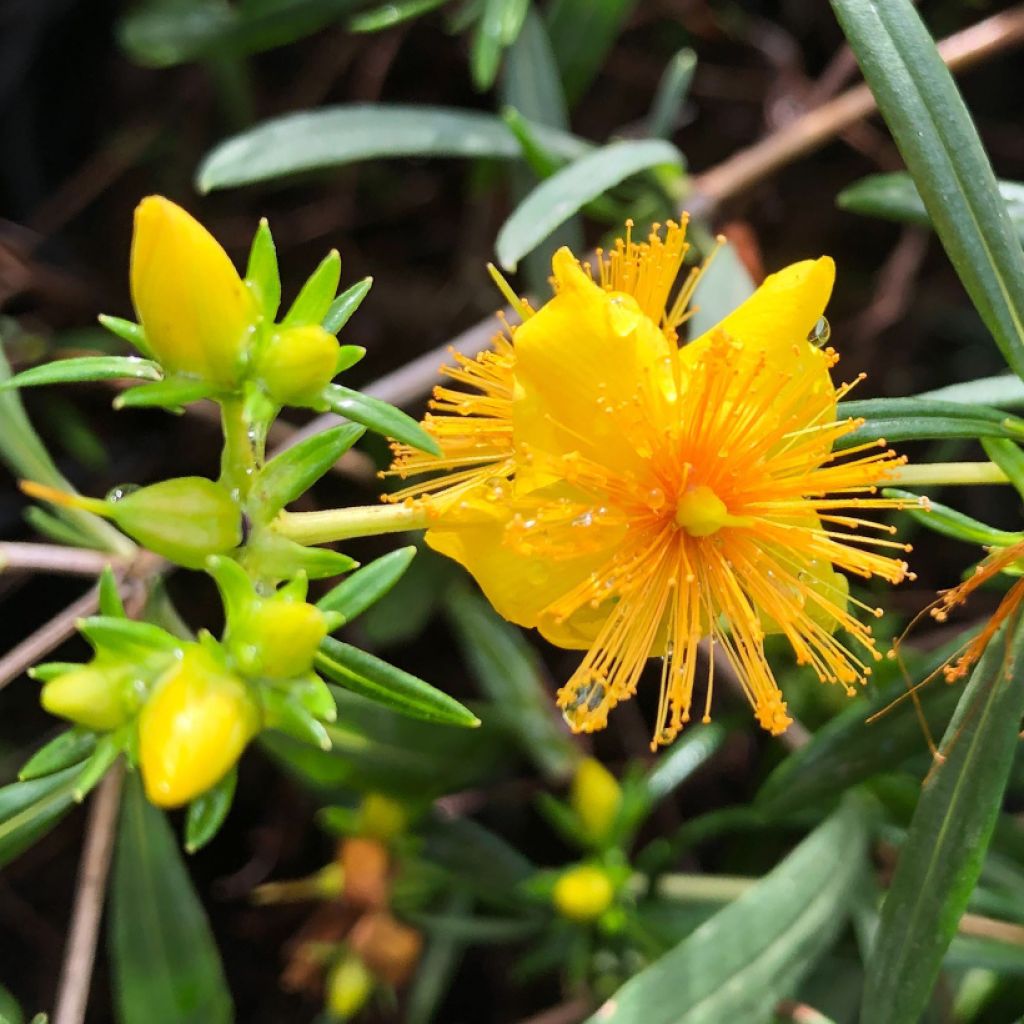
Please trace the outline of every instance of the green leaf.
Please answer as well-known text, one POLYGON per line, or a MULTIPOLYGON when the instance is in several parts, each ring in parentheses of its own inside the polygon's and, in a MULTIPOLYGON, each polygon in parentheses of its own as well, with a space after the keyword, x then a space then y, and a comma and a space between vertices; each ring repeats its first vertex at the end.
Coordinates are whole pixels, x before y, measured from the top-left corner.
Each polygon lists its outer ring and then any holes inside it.
POLYGON ((1017 615, 993 637, 964 691, 940 746, 941 759, 925 782, 885 902, 866 972, 861 1019, 865 1024, 908 1024, 919 1019, 926 1007, 945 952, 961 918, 979 873, 996 821, 1018 743, 1018 732, 1024 708, 1024 687, 1020 686, 1021 659, 1024 655, 1024 619, 1017 615))
POLYGON ((444 598, 449 621, 464 655, 482 691, 502 710, 509 729, 516 735, 523 752, 548 780, 565 780, 581 759, 581 752, 558 717, 541 660, 518 629, 501 619, 481 597, 460 581, 447 589, 444 598))
POLYGON ((345 573, 357 567, 359 563, 349 556, 329 548, 304 546, 280 536, 273 536, 259 546, 259 559, 260 571, 273 578, 284 579, 304 573, 309 580, 329 578, 345 573))
MULTIPOLYGON (((0 450, 0 457, 16 476, 43 483, 65 492, 73 492, 74 488, 61 474, 27 418, 17 390, 0 390, 0 437, 4 438, 0 450)), ((80 509, 60 507, 54 513, 76 536, 76 544, 129 555, 135 550, 134 545, 122 534, 99 517, 80 509)), ((0 345, 0 384, 10 378, 10 368, 0 345)))
POLYGON ((79 630, 96 650, 103 649, 127 660, 144 658, 156 652, 172 653, 178 648, 179 641, 159 627, 147 622, 97 615, 79 621, 79 630))
POLYGON ((316 668, 340 686, 392 708, 408 716, 440 724, 467 727, 479 726, 479 719, 455 699, 416 677, 370 654, 328 636, 322 643, 315 660, 316 668))
POLYGON ((863 418, 866 423, 836 441, 836 448, 844 448, 882 437, 888 442, 962 437, 967 438, 993 437, 1018 438, 1024 436, 1024 420, 989 407, 917 398, 890 398, 843 402, 838 405, 839 418, 863 418))
POLYGON ((129 378, 158 382, 162 377, 162 370, 157 363, 134 356, 123 357, 115 356, 89 356, 55 360, 21 372, 1 384, 0 388, 14 388, 129 378))
MULTIPOLYGON (((752 807, 766 818, 778 818, 835 797, 851 787, 875 775, 895 769, 912 756, 926 753, 926 741, 911 699, 907 699, 908 684, 897 660, 889 659, 876 663, 874 675, 878 691, 870 698, 854 698, 842 712, 815 732, 810 742, 787 757, 765 780, 752 807)), ((946 726, 960 696, 959 691, 937 680, 917 691, 925 718, 934 734, 942 731, 946 726)), ((925 656, 905 647, 900 650, 908 677, 918 683, 935 673, 970 637, 962 636, 925 656)))
POLYGON ((831 0, 832 6, 919 191, 934 227, 971 299, 1010 366, 1020 376, 1024 376, 1024 255, 976 130, 953 79, 910 0, 831 0))
POLYGON ((75 802, 81 803, 93 788, 99 783, 121 755, 128 741, 127 729, 123 727, 117 731, 100 735, 92 752, 80 769, 76 778, 72 795, 75 802))
POLYGON ((0 1024, 23 1024, 24 1020, 24 1015, 18 1002, 10 992, 2 986, 0 986, 0 1024))
POLYGON ((348 30, 355 33, 370 33, 384 30, 393 26, 420 16, 444 5, 450 0, 395 0, 395 1, 353 16, 346 24, 348 30))
POLYGON ((455 729, 425 728, 420 721, 398 715, 385 706, 339 688, 332 688, 338 711, 336 722, 327 727, 333 749, 327 752, 277 733, 262 733, 259 743, 304 784, 328 795, 350 799, 352 790, 378 790, 404 799, 433 798, 445 793, 480 784, 495 775, 499 764, 506 764, 511 753, 502 733, 486 724, 478 729, 455 729))
POLYGON ((252 241, 245 278, 246 282, 255 295, 267 321, 271 323, 275 322, 281 299, 281 281, 275 243, 267 219, 262 218, 252 241))
MULTIPOLYGON (((731 244, 718 248, 710 264, 705 270, 697 284, 691 305, 694 311, 688 323, 689 337, 695 338, 714 327, 755 292, 755 285, 749 273, 731 244)), ((715 243, 713 239, 697 225, 693 225, 691 232, 698 241, 702 252, 709 255, 715 243)))
POLYGON ((470 64, 474 83, 481 92, 491 87, 496 78, 503 50, 516 41, 529 7, 529 0, 483 0, 483 9, 474 33, 471 48, 470 64))
POLYGON ((110 946, 116 1008, 120 1024, 230 1024, 234 1014, 216 945, 165 815, 146 801, 137 773, 129 773, 125 779, 111 891, 110 946))
POLYGON ((51 775, 66 768, 79 764, 90 756, 96 745, 96 733, 81 727, 74 727, 63 732, 39 749, 26 763, 19 772, 19 781, 26 781, 51 775))
POLYGON ((676 130, 682 108, 685 102, 697 63, 696 53, 692 49, 682 48, 673 57, 662 74, 647 121, 649 135, 656 138, 669 138, 676 130))
MULTIPOLYGON (((840 208, 856 213, 904 223, 931 226, 930 218, 912 177, 905 172, 871 175, 849 186, 837 196, 836 202, 840 208)), ((997 186, 1001 197, 1006 206, 1011 224, 1020 241, 1024 243, 1024 183, 1009 181, 998 181, 997 186)))
POLYGON ((322 396, 328 407, 338 415, 358 423, 383 436, 396 440, 433 455, 441 456, 441 451, 434 439, 412 418, 392 405, 341 385, 331 384, 325 387, 322 396))
MULTIPOLYGON (((283 177, 306 171, 337 167, 370 159, 422 156, 517 159, 521 151, 515 138, 498 116, 453 108, 375 104, 328 107, 266 121, 221 143, 206 156, 197 173, 197 188, 202 192, 283 177)), ((587 150, 588 144, 566 133, 537 126, 537 132, 546 147, 570 159, 587 150)))
POLYGON ((1012 407, 1024 405, 1024 382, 1014 374, 1002 374, 994 376, 956 384, 920 394, 917 398, 972 404, 981 404, 1000 407, 1012 407))
POLYGON ((667 796, 711 758, 721 747, 728 733, 724 727, 715 723, 693 725, 665 752, 657 760, 641 782, 648 802, 652 806, 667 796))
POLYGON ((798 984, 836 939, 847 917, 851 891, 866 866, 867 832, 863 810, 851 800, 822 824, 758 884, 709 919, 680 944, 629 980, 586 1024, 722 1024, 727 1021, 760 1024, 771 1021, 776 1001, 793 994, 798 984))
POLYGON ((144 329, 141 324, 118 317, 100 314, 97 319, 103 328, 134 347, 146 356, 153 357, 147 340, 144 329))
POLYGON ((98 588, 99 592, 99 612, 101 616, 112 618, 128 618, 121 598, 119 583, 111 567, 107 564, 100 576, 98 588))
POLYGON ((884 488, 883 496, 907 499, 908 505, 903 511, 920 524, 936 533, 969 543, 1001 547, 1024 540, 1024 533, 1012 533, 995 529, 956 510, 930 499, 927 510, 913 505, 919 498, 913 493, 894 488, 884 488))
POLYGON ((208 844, 217 834, 224 822, 231 808, 237 784, 237 766, 233 766, 225 776, 211 788, 190 803, 188 809, 185 828, 185 849, 189 854, 193 854, 208 844))
POLYGON ((0 789, 0 866, 5 866, 47 832, 74 804, 73 792, 79 769, 77 765, 37 779, 13 783, 0 789))
POLYGON ((1012 441, 1001 439, 985 438, 980 441, 983 448, 990 460, 1000 468, 1020 495, 1024 496, 1024 453, 1018 444, 1012 441))
MULTIPOLYGON (((361 304, 372 287, 373 278, 368 276, 347 289, 331 303, 323 319, 322 325, 324 329, 335 335, 342 329, 361 304)), ((349 362, 348 366, 355 365, 349 362)), ((343 372, 340 368, 337 372, 343 372)))
POLYGON ((321 478, 359 439, 366 430, 363 426, 351 424, 343 424, 314 435, 287 449, 269 461, 258 474, 254 485, 268 513, 275 513, 301 496, 321 478))
MULTIPOLYGON (((408 991, 405 1020, 406 1024, 431 1024, 458 966, 466 942, 448 931, 428 935, 424 953, 408 991)), ((472 899, 468 893, 456 892, 449 896, 442 910, 447 914, 467 915, 472 909, 472 899)))
POLYGON ((603 65, 623 26, 636 4, 636 0, 554 0, 547 8, 547 25, 568 99, 573 106, 580 100, 603 65))
POLYGON ((569 164, 538 185, 516 208, 500 229, 496 242, 496 254, 501 265, 510 271, 515 269, 519 260, 547 237, 556 228, 586 204, 633 175, 654 167, 668 165, 682 170, 685 160, 676 148, 664 140, 652 140, 614 142, 593 151, 569 164))
POLYGON ((279 47, 304 37, 332 23, 363 4, 366 0, 264 0, 258 3, 229 4, 220 0, 193 0, 184 4, 150 3, 134 11, 122 20, 118 30, 121 44, 133 60, 147 67, 167 67, 191 61, 223 57, 235 57, 279 47))
POLYGON ((335 300, 341 272, 341 259, 337 250, 331 250, 306 281, 284 318, 281 327, 290 327, 321 324, 335 300))
POLYGON ((277 730, 295 739, 326 751, 331 749, 331 740, 324 723, 320 721, 301 704, 285 692, 267 688, 262 695, 266 728, 277 730))
MULTIPOLYGON (((530 9, 518 38, 508 52, 501 84, 501 100, 505 108, 502 115, 519 142, 527 166, 517 163, 510 168, 513 200, 518 204, 536 184, 536 177, 546 178, 565 163, 564 159, 548 151, 536 134, 536 127, 540 125, 564 131, 569 129, 569 117, 557 67, 542 19, 530 9)), ((572 252, 582 252, 585 243, 582 223, 579 217, 570 217, 524 260, 524 280, 527 288, 539 297, 548 294, 552 255, 562 245, 568 246, 572 252)))
POLYGON ((341 374, 355 365, 363 359, 366 353, 366 348, 356 345, 339 345, 338 358, 335 367, 335 375, 341 374))
POLYGON ((180 377, 171 377, 162 381, 133 387, 124 391, 115 398, 113 403, 114 409, 160 407, 175 411, 179 411, 189 404, 210 397, 216 393, 217 388, 205 381, 180 377))
POLYGON ((336 586, 317 602, 317 607, 322 611, 338 612, 344 616, 346 622, 350 622, 390 591, 406 571, 416 554, 416 546, 407 546, 380 557, 354 573, 336 586))

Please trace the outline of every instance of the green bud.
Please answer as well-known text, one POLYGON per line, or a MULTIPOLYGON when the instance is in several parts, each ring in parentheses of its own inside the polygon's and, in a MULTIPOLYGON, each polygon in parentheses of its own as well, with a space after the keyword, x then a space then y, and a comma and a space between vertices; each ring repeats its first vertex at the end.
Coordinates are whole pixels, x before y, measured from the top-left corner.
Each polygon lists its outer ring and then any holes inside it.
POLYGON ((334 964, 328 976, 326 987, 326 1009, 332 1019, 338 1021, 348 1021, 363 1008, 370 996, 374 987, 374 977, 361 960, 353 954, 346 954, 334 964))
POLYGON ((109 731, 117 728, 126 721, 134 710, 126 699, 126 684, 124 668, 102 668, 92 664, 58 676, 45 684, 41 692, 41 703, 45 710, 54 715, 98 731, 109 731))
POLYGON ((262 348, 257 359, 256 371, 270 396, 280 404, 302 404, 313 400, 335 375, 338 362, 339 344, 334 336, 318 325, 307 325, 281 329, 271 334, 262 348))
POLYGON ((230 648, 241 670, 247 674, 263 676, 272 679, 285 679, 306 674, 311 671, 314 656, 321 642, 327 634, 327 623, 323 612, 308 603, 277 598, 256 600, 243 621, 236 626, 232 624, 230 648))
POLYGON ((144 546, 176 563, 189 568, 202 568, 207 556, 228 552, 242 543, 240 509, 226 488, 219 484, 201 477, 184 477, 166 481, 125 493, 115 492, 108 497, 109 515, 123 531, 144 546))

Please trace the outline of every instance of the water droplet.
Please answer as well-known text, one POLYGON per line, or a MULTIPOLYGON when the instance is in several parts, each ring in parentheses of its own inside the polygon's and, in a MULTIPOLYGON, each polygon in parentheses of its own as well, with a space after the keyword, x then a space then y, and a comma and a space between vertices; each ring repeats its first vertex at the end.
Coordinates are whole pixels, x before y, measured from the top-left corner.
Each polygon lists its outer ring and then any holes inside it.
POLYGON ((823 316, 821 316, 810 332, 807 339, 812 345, 818 348, 822 348, 829 342, 831 331, 828 320, 823 316))
POLYGON ((571 522, 571 526, 586 527, 592 526, 593 521, 593 513, 589 510, 574 518, 571 522))
POLYGON ((106 495, 106 501, 115 503, 121 500, 140 489, 140 485, 129 483, 114 486, 106 495))

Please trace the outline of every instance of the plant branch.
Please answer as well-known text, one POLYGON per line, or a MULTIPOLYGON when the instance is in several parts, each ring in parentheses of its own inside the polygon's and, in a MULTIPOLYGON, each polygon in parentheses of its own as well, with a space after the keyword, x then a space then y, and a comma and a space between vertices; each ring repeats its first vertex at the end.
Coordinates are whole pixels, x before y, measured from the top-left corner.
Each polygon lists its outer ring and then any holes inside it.
POLYGON ((84 1021, 87 1005, 119 809, 124 767, 119 760, 105 776, 92 799, 85 843, 78 878, 75 901, 52 1024, 80 1024, 84 1021))
POLYGON ((319 511, 291 513, 282 511, 270 526, 275 532, 289 539, 305 545, 319 544, 359 537, 372 536, 427 528, 429 521, 427 512, 423 507, 392 504, 382 504, 377 506, 359 506, 319 511))
POLYGON ((0 542, 0 572, 11 570, 35 570, 62 574, 87 576, 91 577, 100 575, 108 565, 116 569, 125 564, 125 560, 108 552, 84 548, 67 547, 59 545, 13 542, 0 542))
POLYGON ((897 469, 889 482, 901 486, 966 485, 995 484, 1005 484, 1010 482, 1005 473, 996 465, 990 462, 958 462, 903 466, 897 469))

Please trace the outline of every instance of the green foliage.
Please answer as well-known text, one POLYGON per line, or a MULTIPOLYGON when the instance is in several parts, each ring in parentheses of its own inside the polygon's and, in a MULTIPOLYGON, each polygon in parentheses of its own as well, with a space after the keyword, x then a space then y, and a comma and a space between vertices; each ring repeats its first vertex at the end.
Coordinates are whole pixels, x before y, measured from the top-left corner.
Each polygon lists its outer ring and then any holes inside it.
POLYGON ((228 1024, 233 1018, 232 1001, 225 982, 222 965, 207 919, 181 858, 173 832, 163 814, 147 802, 137 776, 130 775, 125 779, 112 880, 110 946, 118 1020, 123 1024, 228 1024))

